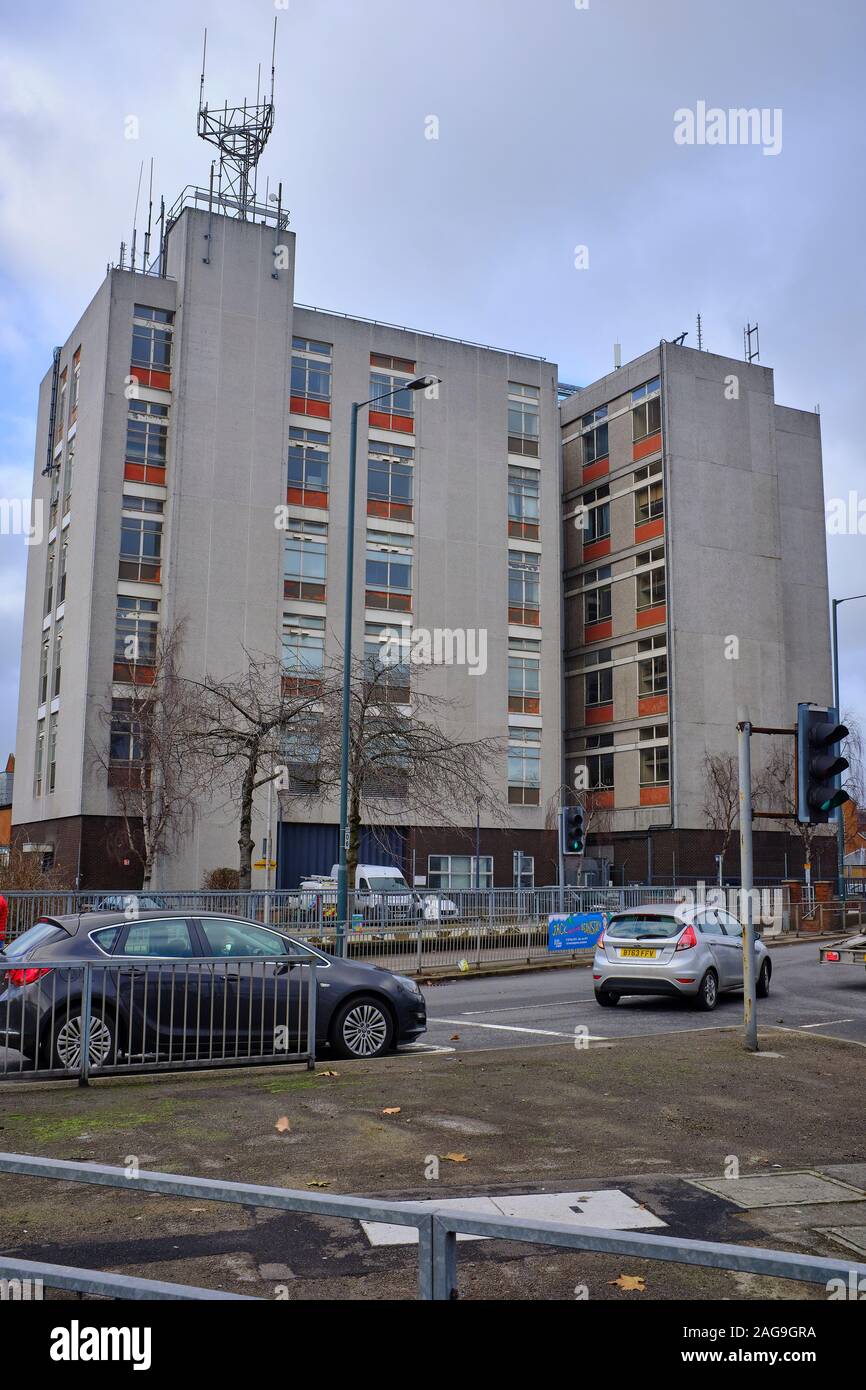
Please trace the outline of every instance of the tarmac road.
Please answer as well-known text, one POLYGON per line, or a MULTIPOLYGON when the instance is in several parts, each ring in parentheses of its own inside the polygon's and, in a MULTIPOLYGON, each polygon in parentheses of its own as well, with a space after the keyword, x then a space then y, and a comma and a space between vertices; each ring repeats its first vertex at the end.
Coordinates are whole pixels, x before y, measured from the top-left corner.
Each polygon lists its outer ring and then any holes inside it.
MULTIPOLYGON (((591 1038, 633 1037, 735 1027, 742 1022, 742 994, 723 995, 714 1013, 704 1013, 685 1002, 650 997, 622 999, 616 1008, 601 1009, 595 1002, 590 968, 579 967, 497 977, 475 977, 450 983, 423 985, 428 1011, 427 1044, 455 1047, 452 1035, 459 1034, 459 1052, 502 1047, 556 1045, 574 1038, 575 1027, 589 1027, 591 1038)), ((772 948, 773 972, 770 998, 758 1001, 758 1021, 762 1026, 779 1025, 866 1044, 866 972, 856 966, 820 964, 818 943, 804 942, 772 948)))

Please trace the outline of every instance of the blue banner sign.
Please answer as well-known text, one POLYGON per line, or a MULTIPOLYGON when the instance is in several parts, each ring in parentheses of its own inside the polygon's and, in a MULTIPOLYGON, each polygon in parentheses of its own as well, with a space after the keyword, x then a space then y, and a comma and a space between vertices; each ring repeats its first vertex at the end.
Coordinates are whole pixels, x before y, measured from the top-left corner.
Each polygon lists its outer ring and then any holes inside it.
POLYGON ((586 949, 595 945, 605 925, 605 914, 601 912, 587 912, 589 913, 555 914, 549 916, 548 950, 552 952, 586 949))

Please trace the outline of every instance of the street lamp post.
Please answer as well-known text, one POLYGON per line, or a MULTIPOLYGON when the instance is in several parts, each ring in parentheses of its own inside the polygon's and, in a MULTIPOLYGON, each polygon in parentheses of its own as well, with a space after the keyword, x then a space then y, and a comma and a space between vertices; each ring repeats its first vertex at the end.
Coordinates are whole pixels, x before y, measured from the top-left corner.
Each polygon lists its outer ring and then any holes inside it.
POLYGON ((402 385, 391 391, 352 406, 349 463, 345 607, 342 706, 340 794, 340 833, 337 887, 337 922, 336 955, 343 955, 348 913, 347 857, 349 833, 348 818, 350 739, 353 598, 354 580, 354 547, 358 434, 358 423, 361 409, 392 398, 405 390, 420 391, 440 384, 440 378, 424 375, 402 385))
MULTIPOLYGON (((866 593, 832 600, 833 671, 834 697, 837 719, 841 719, 838 636, 838 625, 837 614, 838 608, 843 603, 866 598, 866 593)), ((845 836, 844 805, 837 808, 837 890, 841 901, 845 901, 845 836)))

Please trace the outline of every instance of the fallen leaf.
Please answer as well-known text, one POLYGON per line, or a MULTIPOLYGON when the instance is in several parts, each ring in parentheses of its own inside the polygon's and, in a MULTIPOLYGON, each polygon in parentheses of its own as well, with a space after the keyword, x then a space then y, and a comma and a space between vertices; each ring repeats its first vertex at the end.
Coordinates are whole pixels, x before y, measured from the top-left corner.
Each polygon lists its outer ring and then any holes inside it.
POLYGON ((381 1113, 386 1116, 397 1115, 401 1113, 401 1107, 394 1107, 383 1109, 381 1113))
POLYGON ((632 1276, 623 1274, 617 1279, 612 1281, 608 1281, 610 1286, 614 1286, 619 1287, 624 1290, 641 1292, 646 1291, 646 1287, 644 1278, 640 1276, 632 1276))
POLYGON ((280 1133, 286 1133, 290 1132, 291 1128, 290 1122, 287 1116, 281 1116, 275 1124, 275 1129, 280 1133))
POLYGON ((330 1181, 318 1180, 309 1180, 306 1186, 313 1188, 326 1188, 330 1186, 330 1181))
POLYGON ((334 1078, 339 1077, 340 1073, 336 1071, 332 1070, 326 1070, 316 1074, 320 1077, 329 1077, 334 1078))
POLYGON ((459 1041, 460 1039, 460 1035, 458 1034, 453 1034, 455 1035, 451 1035, 450 1041, 459 1041))
POLYGON ((443 1161, 450 1161, 456 1163, 465 1163, 470 1161, 468 1156, 464 1154, 454 1153, 449 1153, 443 1156, 443 1161))

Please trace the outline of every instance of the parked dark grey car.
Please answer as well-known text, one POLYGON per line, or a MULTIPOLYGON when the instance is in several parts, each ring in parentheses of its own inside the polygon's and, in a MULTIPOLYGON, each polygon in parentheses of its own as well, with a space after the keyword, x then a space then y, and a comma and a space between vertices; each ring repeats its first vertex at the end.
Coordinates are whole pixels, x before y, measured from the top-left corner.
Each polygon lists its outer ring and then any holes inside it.
POLYGON ((303 962, 280 961, 280 956, 316 958, 316 1047, 342 1057, 374 1058, 426 1031, 426 1005, 416 982, 373 965, 336 958, 262 924, 215 913, 160 910, 130 916, 118 911, 43 918, 0 952, 0 1045, 16 1050, 43 1067, 75 1069, 81 1060, 82 971, 73 964, 89 960, 103 967, 94 971, 89 1053, 92 1066, 132 1061, 232 1059, 304 1050, 310 973, 303 962))

